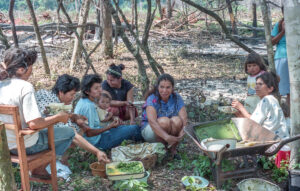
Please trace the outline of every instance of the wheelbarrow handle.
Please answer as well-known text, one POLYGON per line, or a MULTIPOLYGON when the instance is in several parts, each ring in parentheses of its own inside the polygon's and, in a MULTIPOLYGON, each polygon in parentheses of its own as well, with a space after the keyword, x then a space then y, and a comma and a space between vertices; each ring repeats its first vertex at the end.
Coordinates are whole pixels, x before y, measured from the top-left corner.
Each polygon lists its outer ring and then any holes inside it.
POLYGON ((263 155, 267 156, 271 156, 275 154, 286 144, 294 141, 300 139, 300 134, 295 136, 294 136, 287 139, 285 139, 279 142, 279 143, 275 150, 271 152, 265 152, 265 154, 263 155))

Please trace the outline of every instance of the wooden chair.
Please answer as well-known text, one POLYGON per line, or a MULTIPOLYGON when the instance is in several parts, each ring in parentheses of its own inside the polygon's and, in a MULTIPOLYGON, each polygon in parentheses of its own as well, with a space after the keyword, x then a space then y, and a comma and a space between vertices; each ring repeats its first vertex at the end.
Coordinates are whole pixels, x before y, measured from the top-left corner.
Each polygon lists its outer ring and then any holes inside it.
POLYGON ((3 122, 7 131, 12 130, 15 132, 17 145, 18 155, 11 154, 11 161, 15 163, 20 163, 20 172, 21 178, 22 190, 26 191, 30 191, 30 181, 43 182, 43 183, 52 184, 52 190, 58 190, 57 182, 56 167, 56 159, 54 139, 54 130, 53 125, 44 128, 48 128, 48 137, 49 149, 39 153, 32 155, 26 155, 24 140, 24 136, 39 132, 36 130, 32 130, 28 128, 22 129, 19 113, 19 110, 17 106, 5 105, 0 105, 0 115, 3 114, 12 116, 13 123, 9 123, 3 122), (31 171, 42 165, 48 164, 50 162, 51 170, 51 179, 49 180, 42 179, 29 177, 29 171, 31 171))

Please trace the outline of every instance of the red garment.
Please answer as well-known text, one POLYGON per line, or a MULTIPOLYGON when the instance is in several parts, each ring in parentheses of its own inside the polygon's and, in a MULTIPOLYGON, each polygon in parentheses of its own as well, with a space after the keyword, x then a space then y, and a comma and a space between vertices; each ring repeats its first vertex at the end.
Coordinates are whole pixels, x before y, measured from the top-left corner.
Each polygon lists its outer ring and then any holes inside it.
POLYGON ((284 151, 280 150, 277 154, 275 160, 275 164, 279 169, 281 166, 281 161, 284 160, 287 165, 289 163, 290 155, 290 151, 284 151))
MULTIPOLYGON (((108 112, 114 113, 112 114, 115 116, 117 116, 122 120, 124 121, 127 120, 129 119, 125 119, 126 111, 126 107, 128 106, 122 106, 120 107, 110 107, 108 108, 108 112)), ((135 117, 139 116, 138 115, 138 112, 136 106, 135 108, 135 117)))

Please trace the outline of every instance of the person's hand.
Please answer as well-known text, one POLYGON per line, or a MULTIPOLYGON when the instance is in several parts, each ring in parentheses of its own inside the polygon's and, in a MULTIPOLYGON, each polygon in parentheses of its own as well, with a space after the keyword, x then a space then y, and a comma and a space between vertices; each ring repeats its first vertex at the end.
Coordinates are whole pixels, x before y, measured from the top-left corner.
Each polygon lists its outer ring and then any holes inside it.
POLYGON ((84 116, 76 114, 71 114, 71 120, 72 122, 77 124, 78 126, 82 126, 84 123, 85 125, 88 119, 84 116))
POLYGON ((70 114, 64 111, 62 111, 58 113, 57 116, 59 118, 59 122, 67 123, 70 116, 70 114))
POLYGON ((96 155, 97 156, 98 162, 100 162, 109 163, 110 161, 105 153, 99 150, 96 155))
MULTIPOLYGON (((178 137, 179 139, 183 139, 182 138, 185 134, 184 130, 182 129, 179 134, 178 137)), ((183 128, 184 128, 184 127, 183 126, 183 128)))
POLYGON ((130 101, 125 101, 125 105, 129 107, 134 107, 133 103, 130 101))
POLYGON ((118 118, 114 118, 113 122, 110 124, 110 128, 115 128, 121 125, 122 124, 120 119, 118 118))
POLYGON ((238 100, 233 100, 232 104, 231 105, 232 107, 240 111, 243 106, 238 100))
POLYGON ((175 144, 179 142, 181 138, 170 135, 166 138, 165 142, 166 141, 168 143, 168 147, 170 147, 175 144))

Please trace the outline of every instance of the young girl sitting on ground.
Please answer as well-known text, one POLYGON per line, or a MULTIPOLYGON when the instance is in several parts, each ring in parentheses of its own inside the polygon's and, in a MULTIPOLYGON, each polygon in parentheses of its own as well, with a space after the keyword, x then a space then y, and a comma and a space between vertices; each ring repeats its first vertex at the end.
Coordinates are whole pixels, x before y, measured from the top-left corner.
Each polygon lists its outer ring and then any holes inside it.
POLYGON ((245 71, 247 75, 248 73, 247 82, 248 91, 247 93, 247 97, 245 101, 245 107, 246 109, 250 114, 253 113, 254 109, 255 109, 257 104, 260 100, 260 98, 256 95, 255 86, 256 82, 256 78, 262 74, 266 71, 266 68, 261 57, 256 53, 250 53, 247 57, 245 63, 245 71))

